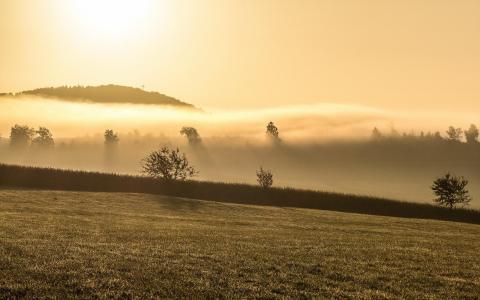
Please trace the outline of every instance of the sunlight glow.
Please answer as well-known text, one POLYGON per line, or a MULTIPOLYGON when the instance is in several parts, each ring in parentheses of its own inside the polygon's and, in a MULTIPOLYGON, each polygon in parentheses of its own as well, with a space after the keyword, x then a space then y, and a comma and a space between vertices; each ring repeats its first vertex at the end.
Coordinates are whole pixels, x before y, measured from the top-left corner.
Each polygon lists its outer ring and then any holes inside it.
POLYGON ((90 34, 102 35, 104 37, 112 38, 122 36, 133 35, 137 29, 145 23, 152 8, 152 0, 73 0, 73 4, 72 8, 80 26, 90 34))

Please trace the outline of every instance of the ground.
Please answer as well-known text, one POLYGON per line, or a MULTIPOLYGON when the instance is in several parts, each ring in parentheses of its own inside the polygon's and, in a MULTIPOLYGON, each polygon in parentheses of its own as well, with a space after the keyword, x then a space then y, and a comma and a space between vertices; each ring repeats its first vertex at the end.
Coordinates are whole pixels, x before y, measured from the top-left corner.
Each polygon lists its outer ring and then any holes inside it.
POLYGON ((239 205, 139 194, 71 192, 2 189, 0 193, 0 298, 19 297, 65 297, 202 298, 280 298, 285 297, 379 299, 387 298, 428 299, 477 299, 480 294, 480 226, 460 223, 374 216, 315 210, 239 205))

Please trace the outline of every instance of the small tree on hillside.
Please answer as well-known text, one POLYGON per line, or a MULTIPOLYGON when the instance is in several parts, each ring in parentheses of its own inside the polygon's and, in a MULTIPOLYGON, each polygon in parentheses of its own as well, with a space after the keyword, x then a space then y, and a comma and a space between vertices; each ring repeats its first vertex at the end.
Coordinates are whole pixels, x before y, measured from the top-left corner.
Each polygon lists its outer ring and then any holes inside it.
POLYGON ((459 142, 461 138, 463 132, 461 128, 456 128, 452 126, 450 126, 446 133, 447 133, 447 139, 450 141, 455 142, 459 142))
POLYGON ((193 127, 183 127, 180 132, 180 134, 186 136, 190 145, 197 145, 201 143, 201 139, 199 134, 197 130, 193 127))
POLYGON ((183 181, 198 174, 194 167, 190 166, 189 162, 185 154, 180 152, 179 148, 171 149, 164 147, 159 150, 151 152, 143 161, 143 173, 144 173, 154 178, 166 180, 179 180, 183 181))
POLYGON ((451 209, 455 207, 458 204, 467 205, 472 200, 466 187, 468 185, 468 181, 462 177, 458 177, 452 176, 449 172, 443 177, 436 179, 431 187, 434 193, 438 197, 433 200, 440 205, 448 207, 451 209))
POLYGON ((54 142, 53 136, 49 129, 45 127, 39 127, 39 128, 35 133, 38 135, 32 140, 32 144, 39 147, 44 148, 48 148, 53 147, 55 143, 54 142))
POLYGON ((257 177, 257 181, 261 187, 265 188, 269 188, 272 186, 273 182, 273 175, 270 170, 264 170, 263 167, 259 167, 261 168, 256 172, 257 177))
POLYGON ((29 146, 33 137, 35 133, 35 130, 25 125, 24 126, 16 124, 15 126, 11 128, 10 139, 10 146, 17 148, 24 148, 29 146))
POLYGON ((466 140, 468 144, 474 144, 478 143, 479 131, 477 127, 473 124, 471 124, 468 130, 465 130, 464 133, 466 140))

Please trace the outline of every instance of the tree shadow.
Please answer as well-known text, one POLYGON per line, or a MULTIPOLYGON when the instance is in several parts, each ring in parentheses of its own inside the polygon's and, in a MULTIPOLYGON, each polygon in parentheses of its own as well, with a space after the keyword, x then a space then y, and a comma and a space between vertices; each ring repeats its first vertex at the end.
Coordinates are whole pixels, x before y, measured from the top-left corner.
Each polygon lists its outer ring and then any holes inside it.
POLYGON ((171 211, 180 212, 188 212, 197 211, 201 209, 205 205, 206 204, 199 200, 183 198, 168 196, 157 195, 153 195, 154 201, 160 204, 164 208, 171 211))

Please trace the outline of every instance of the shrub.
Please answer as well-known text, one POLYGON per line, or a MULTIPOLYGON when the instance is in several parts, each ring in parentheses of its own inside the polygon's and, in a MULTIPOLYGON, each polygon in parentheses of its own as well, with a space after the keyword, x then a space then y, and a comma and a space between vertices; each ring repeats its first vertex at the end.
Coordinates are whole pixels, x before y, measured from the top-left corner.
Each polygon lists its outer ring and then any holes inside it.
POLYGON ((270 170, 264 170, 261 166, 260 168, 256 173, 257 177, 257 181, 261 187, 265 188, 269 188, 272 186, 273 182, 273 175, 270 170))
POLYGON ((467 205, 472 200, 466 187, 468 185, 468 181, 462 177, 455 177, 448 173, 443 177, 439 178, 435 180, 432 187, 434 194, 438 197, 433 200, 440 205, 448 207, 451 209, 455 207, 458 204, 467 205))
POLYGON ((167 180, 179 180, 183 181, 199 173, 190 165, 185 154, 180 152, 179 148, 171 149, 164 147, 159 150, 151 152, 143 161, 143 173, 155 178, 167 180))

